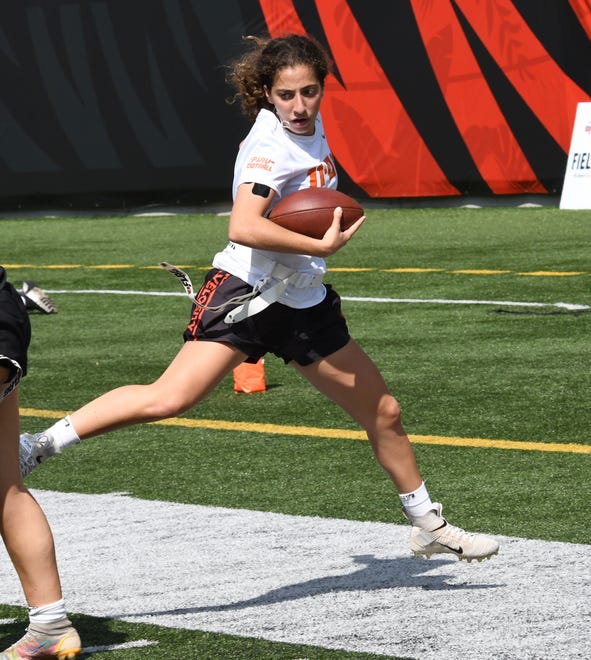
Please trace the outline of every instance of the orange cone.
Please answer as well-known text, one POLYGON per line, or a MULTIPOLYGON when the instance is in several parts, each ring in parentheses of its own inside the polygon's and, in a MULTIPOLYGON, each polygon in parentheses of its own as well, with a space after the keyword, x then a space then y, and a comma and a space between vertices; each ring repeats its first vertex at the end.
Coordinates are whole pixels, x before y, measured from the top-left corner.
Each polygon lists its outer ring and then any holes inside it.
POLYGON ((240 393, 250 393, 266 391, 265 373, 264 366, 264 360, 262 357, 256 364, 244 362, 233 370, 234 384, 234 391, 240 393))

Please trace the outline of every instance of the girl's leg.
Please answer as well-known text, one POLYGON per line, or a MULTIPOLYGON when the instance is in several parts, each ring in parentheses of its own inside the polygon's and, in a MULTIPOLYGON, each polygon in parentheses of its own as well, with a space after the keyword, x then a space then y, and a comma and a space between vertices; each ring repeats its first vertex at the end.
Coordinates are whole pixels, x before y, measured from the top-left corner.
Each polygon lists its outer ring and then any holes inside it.
POLYGON ((148 385, 130 385, 117 388, 93 400, 70 415, 70 420, 79 437, 83 439, 135 424, 149 422, 176 416, 189 409, 207 396, 231 370, 245 359, 245 354, 228 344, 204 341, 190 341, 185 343, 164 373, 154 382, 148 385))
POLYGON ((59 601, 62 596, 55 555, 53 537, 44 513, 36 501, 23 484, 20 473, 18 460, 19 438, 19 406, 17 389, 0 403, 0 531, 10 557, 20 579, 27 602, 32 608, 59 601))
POLYGON ((399 405, 389 392, 383 379, 373 362, 352 339, 345 347, 326 358, 306 367, 296 366, 297 370, 319 390, 339 405, 365 429, 376 457, 389 475, 397 489, 406 514, 412 525, 410 546, 415 554, 429 557, 435 553, 451 553, 461 559, 480 561, 497 553, 499 548, 498 541, 481 534, 469 534, 462 529, 449 524, 441 515, 442 505, 432 503, 420 475, 412 447, 402 425, 399 405))
POLYGON ((310 382, 314 387, 345 410, 366 432, 377 460, 389 475, 399 493, 409 493, 419 488, 422 482, 413 450, 402 424, 399 404, 390 393, 384 380, 374 363, 353 339, 347 345, 326 358, 305 367, 293 363, 296 370, 310 382))

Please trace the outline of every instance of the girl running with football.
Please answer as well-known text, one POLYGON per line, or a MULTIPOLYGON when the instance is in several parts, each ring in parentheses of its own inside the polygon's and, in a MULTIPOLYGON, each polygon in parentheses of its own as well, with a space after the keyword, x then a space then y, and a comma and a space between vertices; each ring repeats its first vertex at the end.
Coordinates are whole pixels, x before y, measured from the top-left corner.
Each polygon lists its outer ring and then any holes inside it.
POLYGON ((350 336, 337 292, 322 281, 326 271, 325 259, 346 245, 363 224, 363 217, 343 232, 340 227, 341 209, 335 208, 333 223, 320 240, 278 226, 266 217, 275 204, 290 193, 314 185, 337 188, 337 173, 319 112, 331 60, 314 39, 296 34, 272 39, 248 38, 249 50, 231 67, 230 78, 244 114, 254 122, 241 146, 235 163, 228 246, 213 258, 213 266, 196 296, 191 318, 184 334, 184 344, 164 373, 150 385, 125 385, 100 396, 40 434, 21 436, 22 467, 24 474, 50 456, 82 440, 131 425, 177 416, 199 403, 242 361, 255 362, 268 351, 283 359, 318 390, 348 413, 366 432, 376 458, 389 475, 399 495, 404 513, 411 523, 411 548, 415 554, 450 553, 467 560, 488 558, 498 552, 498 542, 481 534, 470 534, 445 522, 440 504, 432 502, 419 471, 412 448, 402 424, 400 408, 373 361, 350 336))

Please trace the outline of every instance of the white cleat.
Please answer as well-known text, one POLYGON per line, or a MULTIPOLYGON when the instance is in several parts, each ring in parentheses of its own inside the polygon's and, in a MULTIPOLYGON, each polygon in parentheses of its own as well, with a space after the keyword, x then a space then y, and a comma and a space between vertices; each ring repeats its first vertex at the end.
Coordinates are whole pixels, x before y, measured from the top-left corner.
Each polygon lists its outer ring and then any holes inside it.
POLYGON ((57 307, 54 301, 49 297, 45 291, 34 282, 27 280, 23 282, 22 293, 25 299, 27 309, 38 311, 45 314, 52 314, 57 313, 57 307))
POLYGON ((22 477, 24 478, 30 474, 33 470, 50 457, 56 453, 53 444, 53 437, 46 432, 43 433, 33 434, 24 433, 20 435, 19 458, 19 465, 22 477))
POLYGON ((460 528, 449 524, 442 516, 442 504, 434 503, 434 509, 423 516, 411 518, 405 513, 412 525, 410 540, 411 549, 415 556, 423 556, 430 558, 432 554, 442 553, 453 554, 461 560, 471 561, 475 559, 480 562, 498 554, 499 544, 496 540, 483 534, 467 532, 460 528))

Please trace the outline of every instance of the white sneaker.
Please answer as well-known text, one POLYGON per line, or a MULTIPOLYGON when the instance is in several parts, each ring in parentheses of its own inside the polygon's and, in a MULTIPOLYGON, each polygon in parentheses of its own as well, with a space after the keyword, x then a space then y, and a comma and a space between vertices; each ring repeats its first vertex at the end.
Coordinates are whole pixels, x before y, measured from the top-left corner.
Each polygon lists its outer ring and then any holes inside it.
POLYGON ((20 435, 19 458, 19 464, 22 477, 24 478, 29 475, 32 470, 56 453, 53 443, 53 437, 45 431, 44 433, 32 434, 25 433, 20 435))
POLYGON ((23 282, 22 294, 26 300, 26 305, 27 309, 40 311, 45 314, 50 314, 57 313, 57 307, 54 301, 34 282, 27 280, 23 282))
POLYGON ((415 556, 425 555, 428 559, 434 553, 449 553, 469 562, 475 559, 480 562, 498 553, 499 545, 497 541, 485 535, 476 533, 469 533, 458 527, 449 524, 442 516, 442 504, 434 503, 434 509, 422 516, 410 518, 405 511, 405 516, 411 521, 412 527, 410 539, 410 546, 415 556))

